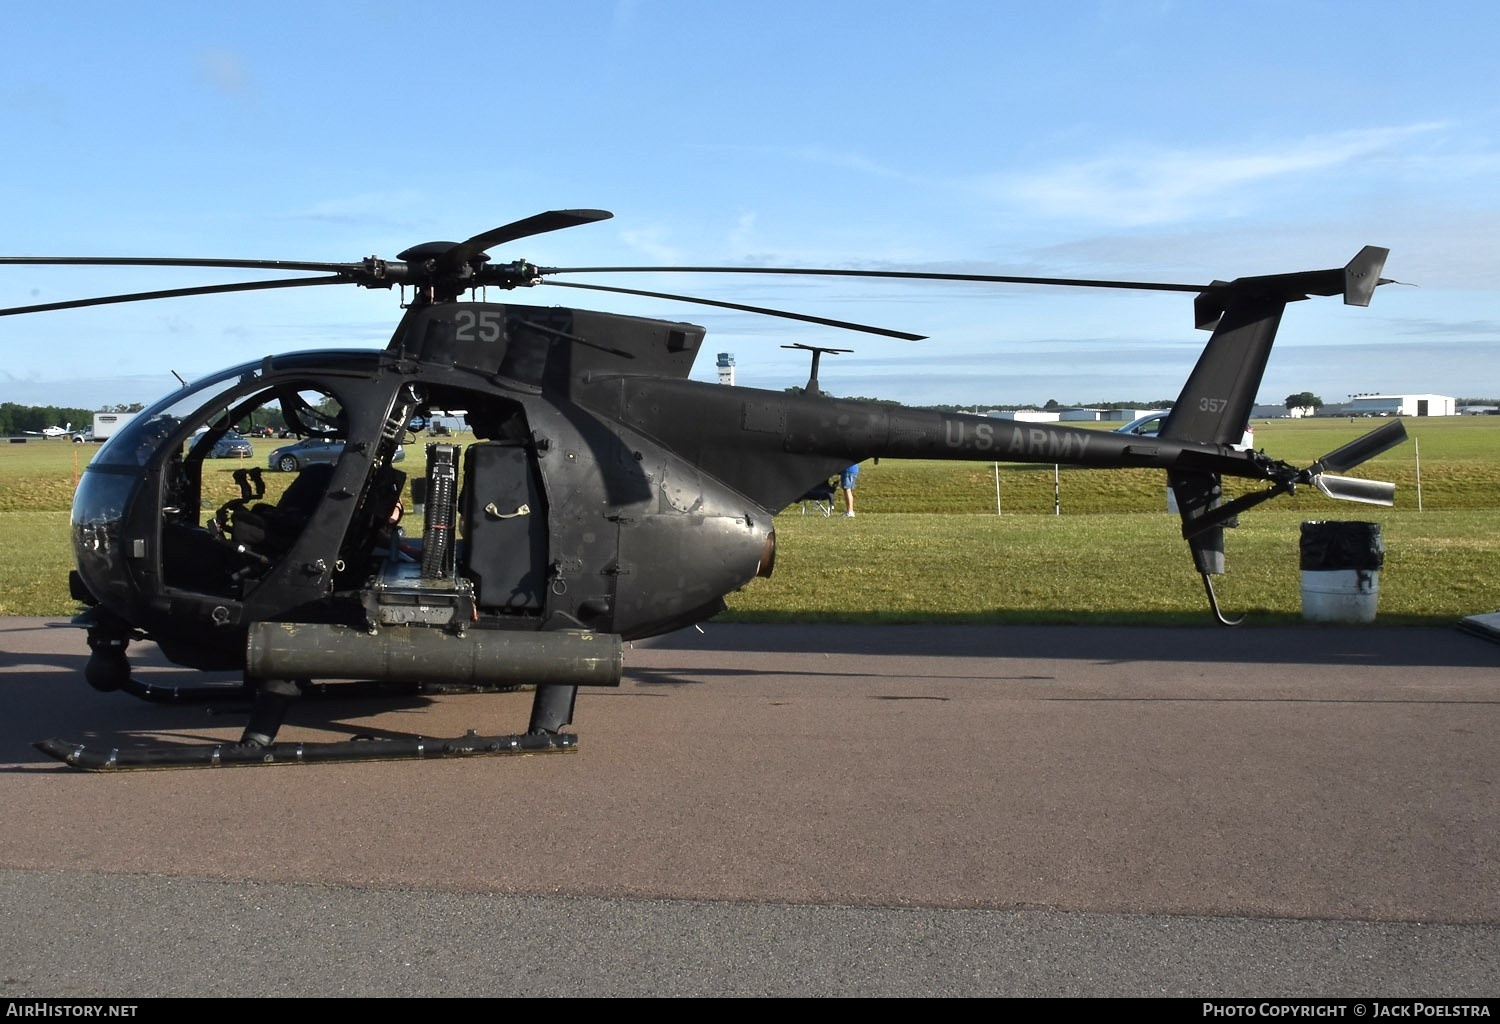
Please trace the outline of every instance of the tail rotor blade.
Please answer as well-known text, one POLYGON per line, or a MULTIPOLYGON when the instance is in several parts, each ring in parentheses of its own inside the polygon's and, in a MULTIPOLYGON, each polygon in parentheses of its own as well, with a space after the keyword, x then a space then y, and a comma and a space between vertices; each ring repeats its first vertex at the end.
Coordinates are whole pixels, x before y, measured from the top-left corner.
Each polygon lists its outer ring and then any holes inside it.
POLYGON ((1386 424, 1322 457, 1310 468, 1314 475, 1326 471, 1343 472, 1351 469, 1406 440, 1407 435, 1403 422, 1398 419, 1386 424))
POLYGON ((1395 485, 1391 483, 1318 473, 1312 477, 1312 483, 1320 492, 1331 498, 1381 506, 1394 506, 1395 485))

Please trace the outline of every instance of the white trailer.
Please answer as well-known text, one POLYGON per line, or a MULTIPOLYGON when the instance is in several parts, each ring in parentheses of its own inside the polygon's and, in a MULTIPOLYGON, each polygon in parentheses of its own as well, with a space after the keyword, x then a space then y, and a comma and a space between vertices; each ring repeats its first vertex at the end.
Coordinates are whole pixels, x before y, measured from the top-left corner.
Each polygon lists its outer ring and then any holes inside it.
POLYGON ((137 413, 101 413, 94 414, 91 441, 102 443, 109 438, 121 427, 132 419, 137 413))

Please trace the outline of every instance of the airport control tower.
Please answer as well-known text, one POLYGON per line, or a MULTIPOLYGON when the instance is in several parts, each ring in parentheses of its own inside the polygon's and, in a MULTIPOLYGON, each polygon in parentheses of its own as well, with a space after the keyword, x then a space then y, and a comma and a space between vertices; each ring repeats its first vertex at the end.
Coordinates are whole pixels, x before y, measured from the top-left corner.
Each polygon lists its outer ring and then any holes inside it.
POLYGON ((717 357, 718 383, 733 386, 735 382, 734 356, 729 353, 719 353, 717 357))

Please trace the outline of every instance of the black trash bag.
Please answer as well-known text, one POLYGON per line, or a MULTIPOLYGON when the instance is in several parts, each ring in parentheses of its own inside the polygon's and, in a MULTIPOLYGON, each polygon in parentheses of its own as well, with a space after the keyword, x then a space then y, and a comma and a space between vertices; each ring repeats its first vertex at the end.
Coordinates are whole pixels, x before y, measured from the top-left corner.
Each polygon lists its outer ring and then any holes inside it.
POLYGON ((1301 525, 1300 564, 1302 570, 1318 571, 1337 570, 1378 570, 1382 568, 1384 553, 1379 524, 1368 522, 1305 521, 1301 525))

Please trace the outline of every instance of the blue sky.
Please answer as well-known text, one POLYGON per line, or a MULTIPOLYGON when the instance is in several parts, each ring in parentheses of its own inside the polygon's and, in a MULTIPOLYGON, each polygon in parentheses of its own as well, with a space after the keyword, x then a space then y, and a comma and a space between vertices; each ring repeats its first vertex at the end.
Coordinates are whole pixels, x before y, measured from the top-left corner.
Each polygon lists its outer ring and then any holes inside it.
MULTIPOLYGON (((1308 389, 1331 403, 1372 391, 1500 397, 1500 85, 1494 71, 1500 7, 1485 3, 1161 2, 825 2, 738 4, 667 0, 541 4, 345 2, 81 3, 27 6, 7 14, 0 105, 7 158, 0 173, 0 254, 356 260, 436 239, 457 240, 547 209, 607 208, 614 219, 523 240, 491 254, 546 265, 758 265, 949 271, 1186 282, 1341 266, 1367 243, 1392 249, 1385 275, 1412 285, 1382 287, 1368 309, 1321 298, 1290 307, 1259 396, 1266 403, 1308 389)), ((739 384, 778 389, 805 381, 808 363, 792 342, 854 349, 822 361, 821 382, 831 393, 982 406, 1175 397, 1207 335, 1193 329, 1190 295, 721 275, 614 275, 575 279, 804 312, 929 335, 915 344, 678 302, 537 287, 515 300, 690 320, 710 329, 694 377, 713 380, 715 352, 734 353, 739 384)), ((318 347, 382 347, 399 314, 397 293, 347 287, 208 296, 0 318, 0 401, 77 406, 151 400, 191 377, 269 353, 318 347)), ((233 271, 0 267, 0 307, 243 279, 233 271)))

